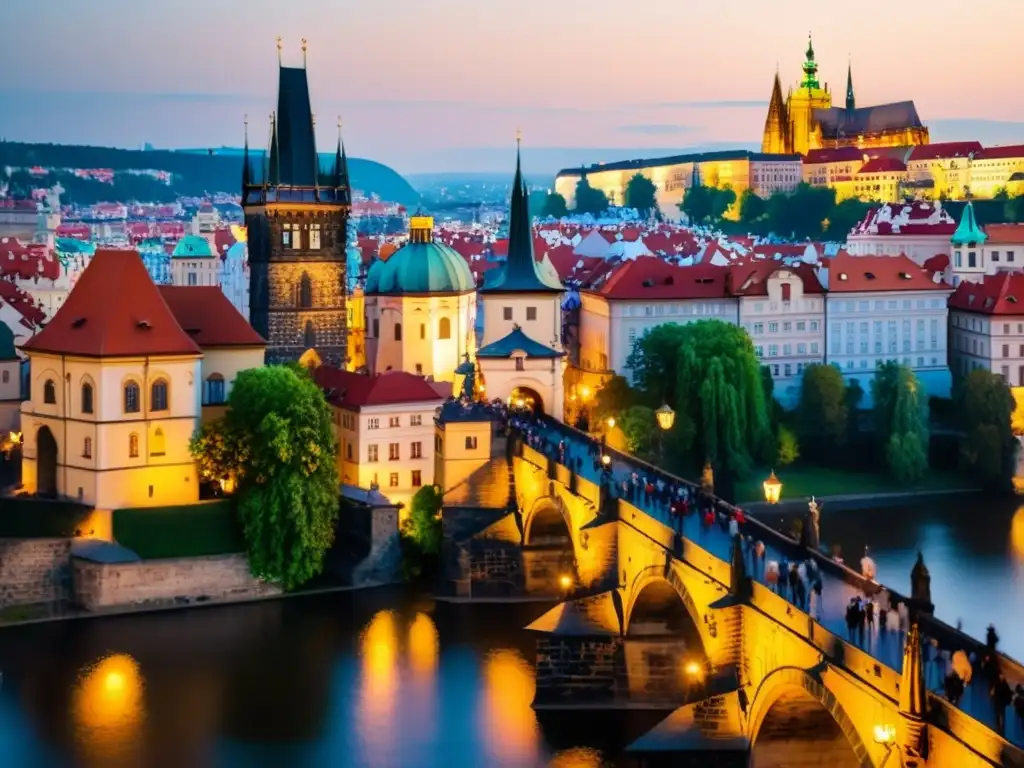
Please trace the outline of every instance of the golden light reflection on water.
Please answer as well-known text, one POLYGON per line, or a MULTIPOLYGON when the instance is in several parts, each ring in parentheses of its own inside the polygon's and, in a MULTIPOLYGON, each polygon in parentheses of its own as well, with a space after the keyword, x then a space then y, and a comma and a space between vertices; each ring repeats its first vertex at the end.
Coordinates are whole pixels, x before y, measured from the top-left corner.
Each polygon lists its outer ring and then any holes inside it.
POLYGON ((138 665, 132 657, 126 654, 117 654, 106 657, 81 670, 73 695, 72 710, 76 740, 83 762, 87 764, 121 764, 129 760, 129 753, 137 750, 145 720, 144 681, 138 665))
POLYGON ((432 679, 435 675, 438 661, 439 639, 437 628, 433 620, 428 615, 418 612, 409 627, 408 634, 408 648, 410 663, 415 677, 419 680, 432 679))
POLYGON ((598 750, 587 747, 578 747, 569 749, 556 753, 548 764, 548 768, 600 768, 603 764, 602 755, 598 750))
POLYGON ((505 765, 535 765, 538 757, 538 725, 531 705, 535 690, 535 679, 533 669, 517 651, 504 649, 491 652, 484 662, 483 699, 483 725, 487 749, 493 763, 505 765))
POLYGON ((1012 520, 1011 527, 1010 539, 1014 555, 1019 564, 1024 564, 1024 506, 1020 506, 1016 511, 1012 520))

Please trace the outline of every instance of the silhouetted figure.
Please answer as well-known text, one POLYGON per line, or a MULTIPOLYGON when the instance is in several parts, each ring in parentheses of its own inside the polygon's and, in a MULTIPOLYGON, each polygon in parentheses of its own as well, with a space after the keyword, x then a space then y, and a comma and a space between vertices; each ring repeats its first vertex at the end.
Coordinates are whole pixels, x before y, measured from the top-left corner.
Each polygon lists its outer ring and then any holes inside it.
POLYGON ((999 639, 999 638, 993 625, 988 625, 986 633, 986 647, 990 654, 995 654, 999 639))
POLYGON ((955 672, 951 672, 945 677, 944 684, 944 688, 947 699, 956 707, 964 691, 964 685, 962 679, 955 672))
POLYGON ((1005 678, 1000 674, 991 691, 991 694, 996 714, 996 731, 1002 735, 1005 731, 1005 723, 1006 709, 1011 703, 1013 699, 1013 692, 1005 678))
POLYGON ((932 613, 934 609, 931 599, 930 584, 930 575, 923 561, 923 555, 920 551, 911 573, 911 596, 913 609, 921 612, 932 613))

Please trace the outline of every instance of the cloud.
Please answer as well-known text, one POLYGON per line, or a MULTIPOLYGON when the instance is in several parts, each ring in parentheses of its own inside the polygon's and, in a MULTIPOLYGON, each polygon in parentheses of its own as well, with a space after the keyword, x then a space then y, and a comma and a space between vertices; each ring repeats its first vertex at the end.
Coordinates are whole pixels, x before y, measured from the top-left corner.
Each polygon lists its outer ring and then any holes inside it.
POLYGON ((764 100, 692 100, 688 101, 681 101, 659 102, 642 105, 650 107, 661 108, 715 109, 733 109, 762 108, 767 107, 768 102, 764 100))
POLYGON ((688 133, 698 130, 698 127, 678 124, 633 124, 627 125, 619 126, 617 130, 622 133, 633 134, 656 135, 662 135, 688 133))

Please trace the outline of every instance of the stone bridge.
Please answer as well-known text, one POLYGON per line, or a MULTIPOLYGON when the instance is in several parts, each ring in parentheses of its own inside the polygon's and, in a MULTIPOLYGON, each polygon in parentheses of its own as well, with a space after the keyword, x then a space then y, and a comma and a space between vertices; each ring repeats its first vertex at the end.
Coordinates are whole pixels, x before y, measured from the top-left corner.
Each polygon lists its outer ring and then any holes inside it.
MULTIPOLYGON (((846 637, 845 608, 851 596, 879 588, 841 565, 748 518, 741 532, 766 543, 767 557, 759 558, 732 539, 723 524, 706 525, 697 513, 674 519, 656 502, 628 502, 608 490, 628 473, 656 471, 627 456, 609 450, 610 464, 603 473, 588 451, 588 438, 553 421, 538 427, 550 446, 566 440, 565 463, 512 439, 507 455, 514 474, 515 501, 460 547, 459 568, 472 596, 484 595, 498 582, 501 594, 557 595, 561 602, 528 627, 538 635, 536 709, 603 707, 663 709, 669 716, 630 748, 649 765, 707 764, 711 753, 722 763, 758 766, 844 766, 922 765, 958 768, 993 765, 1024 766, 1024 731, 1010 707, 1002 736, 980 672, 956 707, 941 694, 943 672, 921 646, 979 651, 982 645, 922 612, 905 633, 895 627, 871 629, 857 643, 846 637), (764 562, 816 558, 823 582, 820 616, 816 619, 764 584, 764 562)), ((1024 668, 1000 656, 1001 669, 1012 685, 1024 680, 1024 668)))

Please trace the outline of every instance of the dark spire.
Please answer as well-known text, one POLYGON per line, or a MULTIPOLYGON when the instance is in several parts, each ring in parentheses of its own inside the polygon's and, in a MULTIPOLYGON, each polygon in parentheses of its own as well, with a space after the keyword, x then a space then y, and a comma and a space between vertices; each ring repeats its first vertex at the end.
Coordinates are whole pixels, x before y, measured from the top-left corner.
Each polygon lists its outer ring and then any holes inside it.
POLYGON ((777 70, 774 80, 764 131, 762 147, 762 153, 779 154, 789 152, 790 148, 788 124, 789 123, 785 101, 783 100, 780 77, 777 70))
POLYGON ((251 175, 249 151, 248 126, 248 117, 246 114, 244 122, 244 145, 243 158, 242 181, 242 199, 245 200, 246 192, 251 185, 251 175))
POLYGON ((342 137, 342 122, 340 116, 337 121, 338 137, 333 172, 333 187, 340 188, 349 188, 349 176, 346 151, 342 137))
POLYGON ((856 110, 854 88, 852 78, 852 63, 848 65, 848 73, 846 95, 846 109, 850 111, 856 110))
MULTIPOLYGON (((270 161, 273 184, 286 187, 316 187, 319 167, 315 146, 314 120, 311 106, 306 68, 285 67, 281 62, 281 43, 278 37, 279 73, 279 92, 270 161)), ((303 53, 305 57, 305 42, 303 53)))

